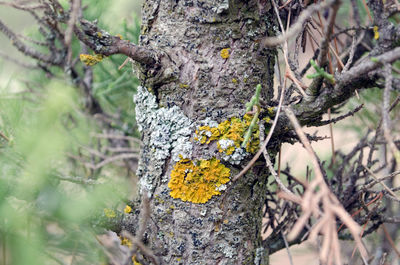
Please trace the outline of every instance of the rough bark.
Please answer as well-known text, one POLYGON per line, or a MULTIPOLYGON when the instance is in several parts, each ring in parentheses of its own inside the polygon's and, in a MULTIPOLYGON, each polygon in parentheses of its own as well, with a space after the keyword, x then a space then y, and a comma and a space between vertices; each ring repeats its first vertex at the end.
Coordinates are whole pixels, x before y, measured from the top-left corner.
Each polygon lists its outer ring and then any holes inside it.
POLYGON ((249 101, 253 95, 257 84, 262 84, 261 96, 267 103, 271 100, 273 92, 273 70, 275 50, 260 49, 259 39, 271 34, 274 25, 270 1, 255 1, 199 0, 194 1, 146 0, 142 12, 142 30, 139 44, 153 50, 160 55, 158 59, 162 67, 157 71, 144 67, 140 75, 143 86, 136 97, 138 125, 141 127, 144 146, 141 152, 141 159, 138 172, 142 192, 147 192, 151 198, 151 207, 152 213, 146 232, 146 240, 157 255, 161 257, 163 264, 267 264, 268 250, 262 248, 261 239, 262 210, 267 182, 267 173, 262 162, 255 166, 243 177, 234 183, 227 182, 228 191, 221 191, 221 195, 213 197, 205 203, 195 203, 172 198, 168 186, 171 173, 180 155, 193 161, 206 160, 215 157, 230 169, 230 177, 236 175, 251 157, 251 153, 241 159, 238 165, 222 160, 215 143, 201 144, 193 140, 196 128, 207 123, 219 123, 232 117, 242 117, 245 113, 245 103, 249 101), (222 49, 229 49, 229 57, 221 56, 222 49))

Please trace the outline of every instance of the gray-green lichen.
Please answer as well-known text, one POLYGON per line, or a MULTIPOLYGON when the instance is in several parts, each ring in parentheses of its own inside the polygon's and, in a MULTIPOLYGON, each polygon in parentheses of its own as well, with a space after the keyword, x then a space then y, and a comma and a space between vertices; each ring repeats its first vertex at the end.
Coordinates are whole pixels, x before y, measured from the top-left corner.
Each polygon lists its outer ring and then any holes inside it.
POLYGON ((223 160, 232 164, 239 165, 242 161, 245 158, 250 155, 244 148, 240 147, 239 148, 235 148, 234 152, 230 155, 228 155, 224 153, 222 153, 221 157, 223 160))
POLYGON ((254 262, 255 265, 263 265, 267 264, 267 259, 266 254, 267 254, 266 250, 262 247, 260 247, 256 249, 255 257, 254 262))
POLYGON ((146 156, 150 156, 151 162, 143 162, 139 164, 137 174, 140 179, 140 190, 145 189, 151 193, 154 189, 154 182, 156 178, 161 176, 165 161, 170 155, 174 161, 179 161, 180 157, 187 158, 191 158, 192 152, 192 146, 190 142, 190 137, 192 129, 192 122, 184 114, 178 106, 174 106, 170 108, 158 108, 155 96, 149 92, 143 86, 138 86, 134 101, 136 105, 136 117, 139 131, 148 137, 147 146, 143 147, 147 152, 146 156))

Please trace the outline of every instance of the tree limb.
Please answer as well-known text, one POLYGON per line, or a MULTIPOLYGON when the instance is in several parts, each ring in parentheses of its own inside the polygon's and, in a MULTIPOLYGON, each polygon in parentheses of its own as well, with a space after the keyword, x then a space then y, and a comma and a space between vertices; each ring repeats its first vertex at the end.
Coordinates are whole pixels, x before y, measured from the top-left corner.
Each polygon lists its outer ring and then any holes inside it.
POLYGON ((118 36, 114 36, 105 31, 100 29, 93 23, 83 19, 80 22, 82 29, 75 27, 74 30, 75 33, 78 38, 95 52, 102 55, 109 56, 115 54, 123 54, 136 61, 142 64, 149 66, 153 65, 157 62, 155 53, 149 49, 136 45, 132 43, 127 40, 123 40, 118 36))

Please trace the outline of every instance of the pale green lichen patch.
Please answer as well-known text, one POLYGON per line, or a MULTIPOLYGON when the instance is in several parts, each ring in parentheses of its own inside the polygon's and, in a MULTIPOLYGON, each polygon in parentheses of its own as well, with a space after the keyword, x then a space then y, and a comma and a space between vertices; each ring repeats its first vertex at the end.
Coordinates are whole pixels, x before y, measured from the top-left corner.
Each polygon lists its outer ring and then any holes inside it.
POLYGON ((179 161, 181 156, 184 158, 190 158, 192 154, 192 145, 190 142, 190 138, 192 131, 192 122, 184 114, 178 106, 174 106, 170 108, 159 108, 156 102, 155 96, 148 91, 140 85, 134 98, 137 123, 139 131, 143 132, 149 139, 146 146, 143 148, 146 153, 147 159, 151 159, 151 167, 148 166, 148 161, 143 160, 138 167, 137 174, 140 179, 140 186, 141 190, 144 188, 151 193, 154 189, 153 183, 156 177, 162 176, 162 170, 165 164, 165 161, 170 155, 174 161, 179 161))

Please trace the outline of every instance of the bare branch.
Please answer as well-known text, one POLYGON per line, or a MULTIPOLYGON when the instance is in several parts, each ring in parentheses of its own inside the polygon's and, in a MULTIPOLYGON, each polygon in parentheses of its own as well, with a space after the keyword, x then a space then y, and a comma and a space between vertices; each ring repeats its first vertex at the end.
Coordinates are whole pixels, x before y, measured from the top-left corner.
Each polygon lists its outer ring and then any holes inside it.
POLYGON ((276 37, 268 37, 264 39, 260 42, 263 47, 271 47, 279 45, 285 42, 285 41, 299 33, 303 28, 305 22, 309 19, 312 14, 319 10, 325 9, 326 8, 332 5, 335 1, 336 0, 333 0, 329 1, 325 1, 318 4, 314 4, 309 6, 306 10, 303 11, 294 25, 285 33, 276 37))
POLYGON ((341 219, 343 223, 347 226, 357 244, 359 250, 364 261, 367 260, 368 254, 361 240, 360 234, 362 230, 356 222, 350 216, 339 202, 335 195, 330 191, 325 181, 317 158, 297 119, 294 115, 290 108, 285 108, 284 110, 305 148, 311 157, 315 173, 315 179, 311 181, 303 196, 301 205, 303 210, 303 214, 298 220, 289 235, 289 239, 297 236, 304 226, 306 222, 312 215, 321 220, 320 223, 312 228, 312 233, 309 237, 316 237, 321 231, 324 235, 324 240, 320 253, 320 257, 323 263, 326 263, 330 253, 335 256, 336 262, 340 262, 340 254, 339 245, 336 241, 337 237, 336 226, 335 215, 341 219), (322 213, 320 209, 322 203, 322 213), (328 225, 323 225, 325 223, 328 225))
POLYGON ((28 64, 11 57, 1 51, 0 52, 0 57, 1 57, 6 60, 14 63, 22 67, 29 69, 38 69, 39 67, 35 65, 31 64, 28 64))
POLYGON ((145 65, 151 66, 155 64, 157 61, 155 52, 141 46, 138 46, 126 40, 122 40, 119 36, 113 36, 107 32, 99 28, 93 23, 83 19, 80 22, 82 30, 76 27, 74 29, 76 36, 84 43, 94 51, 98 54, 109 56, 115 54, 123 54, 136 61, 145 65))
POLYGON ((398 150, 393 141, 393 139, 390 133, 390 126, 391 128, 390 121, 389 112, 390 96, 390 92, 392 88, 392 82, 393 78, 392 73, 392 68, 391 64, 387 63, 386 62, 384 69, 385 83, 385 87, 383 96, 382 115, 382 122, 384 134, 384 136, 387 142, 392 153, 398 164, 400 164, 400 155, 398 150))
POLYGON ((345 114, 341 115, 340 116, 333 119, 331 119, 324 121, 317 122, 316 121, 315 126, 323 126, 329 124, 335 123, 344 119, 350 116, 352 116, 363 108, 364 104, 360 104, 360 105, 355 108, 355 109, 350 111, 345 114))
POLYGON ((58 54, 48 55, 41 53, 26 45, 22 42, 20 40, 14 32, 12 31, 0 20, 0 31, 4 33, 12 42, 13 46, 15 47, 21 52, 26 55, 43 62, 52 64, 53 65, 61 65, 63 62, 63 59, 65 59, 58 54))
POLYGON ((81 6, 81 0, 72 0, 71 9, 71 11, 69 15, 69 20, 67 26, 67 28, 64 35, 64 40, 65 44, 68 48, 67 61, 67 65, 69 66, 71 62, 72 54, 72 49, 71 42, 73 34, 73 30, 75 23, 76 22, 78 18, 78 14, 81 6))

